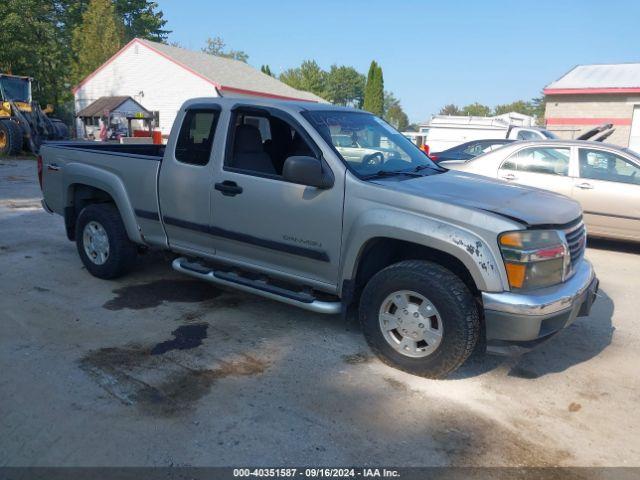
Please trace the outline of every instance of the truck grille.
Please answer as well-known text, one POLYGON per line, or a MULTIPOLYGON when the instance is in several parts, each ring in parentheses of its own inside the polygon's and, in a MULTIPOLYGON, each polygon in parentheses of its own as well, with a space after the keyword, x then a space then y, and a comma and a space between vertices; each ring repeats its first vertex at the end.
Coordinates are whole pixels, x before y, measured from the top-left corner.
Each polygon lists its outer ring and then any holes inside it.
POLYGON ((582 221, 579 222, 579 223, 564 230, 565 235, 569 248, 570 252, 571 274, 575 271, 575 267, 582 258, 586 247, 586 230, 582 221))

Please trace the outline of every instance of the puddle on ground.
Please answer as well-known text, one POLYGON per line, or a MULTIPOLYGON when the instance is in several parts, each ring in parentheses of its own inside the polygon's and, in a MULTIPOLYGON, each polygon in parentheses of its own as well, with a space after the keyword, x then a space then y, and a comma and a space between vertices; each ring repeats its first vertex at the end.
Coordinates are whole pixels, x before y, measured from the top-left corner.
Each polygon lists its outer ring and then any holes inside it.
MULTIPOLYGON (((214 358, 207 361, 207 365, 214 364, 215 368, 199 368, 187 365, 188 359, 182 359, 163 354, 174 348, 169 348, 162 352, 158 351, 159 344, 154 347, 133 344, 123 347, 104 348, 89 352, 79 362, 81 368, 103 389, 110 395, 125 405, 138 407, 143 413, 156 416, 176 416, 186 412, 202 397, 208 393, 215 382, 226 377, 241 376, 252 376, 261 374, 270 366, 267 361, 253 356, 244 354, 236 355, 231 359, 214 358)), ((176 334, 180 329, 173 332, 177 339, 182 334, 176 334)), ((206 332, 206 327, 199 333, 206 332)), ((188 327, 198 327, 196 324, 188 327)), ((200 338, 198 345, 202 343, 200 338)))
POLYGON ((161 355, 172 350, 185 350, 194 348, 202 344, 202 340, 207 337, 207 332, 208 324, 202 324, 184 325, 171 332, 175 339, 165 341, 158 344, 150 351, 151 355, 161 355))
POLYGON ((209 300, 220 295, 221 291, 207 282, 193 279, 163 279, 146 283, 126 286, 113 290, 115 297, 103 304, 103 308, 114 311, 125 309, 141 310, 158 306, 164 301, 173 302, 186 302, 193 303, 209 300))

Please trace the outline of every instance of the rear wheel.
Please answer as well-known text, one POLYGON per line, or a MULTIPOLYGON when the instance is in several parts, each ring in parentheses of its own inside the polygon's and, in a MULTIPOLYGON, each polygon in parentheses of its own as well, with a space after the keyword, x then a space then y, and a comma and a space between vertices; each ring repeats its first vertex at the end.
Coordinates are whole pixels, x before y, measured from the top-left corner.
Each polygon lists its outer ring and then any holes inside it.
POLYGON ((78 217, 76 225, 76 242, 79 255, 86 269, 94 276, 104 279, 112 279, 122 276, 134 266, 137 253, 137 246, 129 240, 123 223, 117 208, 112 204, 93 204, 84 208, 78 217))
POLYGON ((410 373, 430 378, 442 378, 458 368, 471 354, 478 340, 480 329, 479 315, 475 300, 466 286, 455 274, 441 266, 428 261, 403 261, 388 267, 379 272, 368 282, 361 296, 359 313, 365 336, 372 349, 385 363, 410 373))
POLYGON ((16 155, 21 152, 22 144, 22 131, 18 124, 11 120, 2 120, 0 123, 0 156, 9 155, 16 155))

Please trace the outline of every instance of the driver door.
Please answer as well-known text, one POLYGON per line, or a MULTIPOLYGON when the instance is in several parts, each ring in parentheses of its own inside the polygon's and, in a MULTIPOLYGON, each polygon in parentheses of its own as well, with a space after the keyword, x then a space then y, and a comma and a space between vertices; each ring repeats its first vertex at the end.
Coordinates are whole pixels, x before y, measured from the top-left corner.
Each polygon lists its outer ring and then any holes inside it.
POLYGON ((306 278, 311 281, 335 286, 338 278, 342 229, 342 213, 344 197, 344 170, 338 171, 333 167, 335 182, 332 188, 322 189, 288 182, 282 178, 282 166, 289 156, 300 155, 322 157, 320 150, 293 117, 275 108, 239 108, 232 110, 224 163, 219 165, 214 174, 214 189, 211 194, 212 214, 212 230, 219 239, 217 246, 217 256, 291 276, 306 278))

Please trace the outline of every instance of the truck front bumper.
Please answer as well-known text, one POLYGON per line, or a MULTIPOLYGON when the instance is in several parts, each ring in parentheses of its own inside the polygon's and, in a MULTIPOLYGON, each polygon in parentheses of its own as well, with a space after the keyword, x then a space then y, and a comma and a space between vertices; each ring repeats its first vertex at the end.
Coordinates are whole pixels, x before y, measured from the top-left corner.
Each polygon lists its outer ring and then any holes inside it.
POLYGON ((565 283, 527 293, 504 292, 496 293, 482 292, 485 319, 487 350, 492 353, 509 353, 528 350, 557 333, 575 321, 577 317, 588 315, 598 290, 598 280, 590 263, 583 259, 574 275, 565 283))

